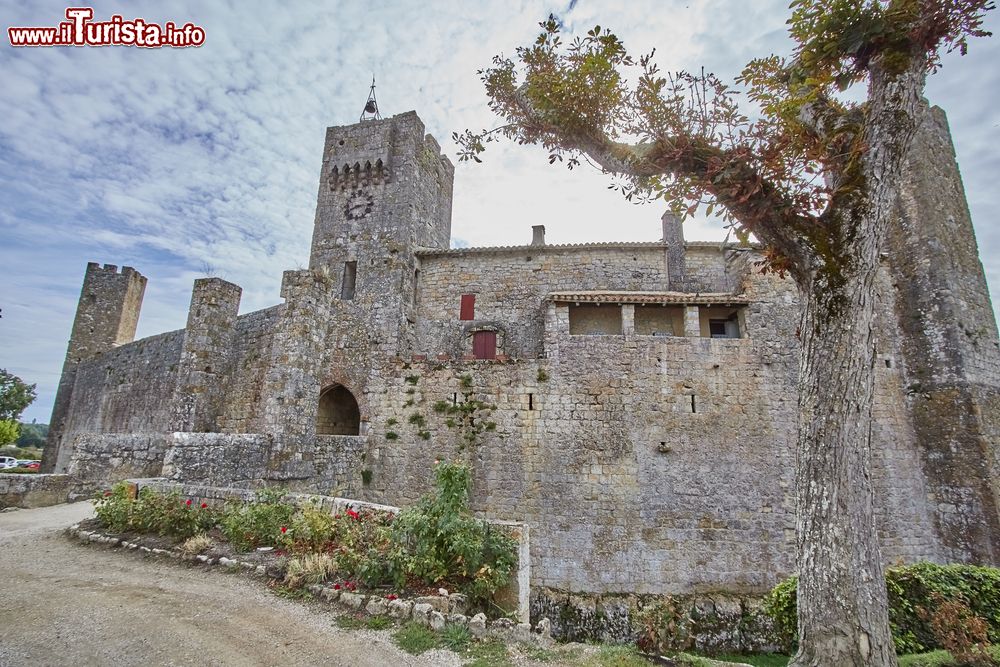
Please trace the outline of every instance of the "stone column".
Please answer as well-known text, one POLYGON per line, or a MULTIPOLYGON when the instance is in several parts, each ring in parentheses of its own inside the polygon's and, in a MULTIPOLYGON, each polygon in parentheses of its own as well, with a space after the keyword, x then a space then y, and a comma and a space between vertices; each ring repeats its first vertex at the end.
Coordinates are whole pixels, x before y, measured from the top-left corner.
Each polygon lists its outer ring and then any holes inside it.
POLYGON ((633 336, 635 332, 635 308, 634 304, 623 304, 621 307, 622 329, 623 336, 633 336))
POLYGON ((684 337, 701 337, 700 315, 699 306, 686 306, 684 314, 684 337))

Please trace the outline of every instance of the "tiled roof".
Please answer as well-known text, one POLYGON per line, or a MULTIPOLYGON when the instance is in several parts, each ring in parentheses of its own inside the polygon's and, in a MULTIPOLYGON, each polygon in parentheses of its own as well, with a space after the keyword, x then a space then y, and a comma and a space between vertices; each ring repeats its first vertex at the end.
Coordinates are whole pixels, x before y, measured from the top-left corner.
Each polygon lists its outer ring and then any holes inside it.
POLYGON ((672 304, 681 305, 685 304, 696 305, 702 304, 739 305, 745 305, 751 302, 743 295, 737 295, 726 293, 704 293, 625 291, 573 291, 571 292, 552 292, 547 295, 546 300, 554 302, 637 304, 672 304))
MULTIPOLYGON (((461 255, 474 254, 562 251, 612 249, 627 249, 668 248, 667 244, 662 241, 652 241, 650 242, 596 242, 565 244, 525 245, 476 247, 452 248, 440 248, 418 247, 414 253, 419 256, 461 255)), ((693 241, 684 243, 687 248, 723 248, 722 242, 710 241, 693 241)), ((724 248, 733 250, 758 249, 760 244, 744 245, 729 243, 724 248)))

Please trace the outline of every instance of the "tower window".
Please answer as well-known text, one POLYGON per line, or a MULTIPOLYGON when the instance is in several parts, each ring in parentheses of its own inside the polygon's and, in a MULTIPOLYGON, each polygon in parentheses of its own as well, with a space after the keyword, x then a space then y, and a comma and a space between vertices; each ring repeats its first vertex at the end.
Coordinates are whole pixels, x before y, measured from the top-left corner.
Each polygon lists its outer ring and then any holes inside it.
POLYGON ((353 300, 355 295, 356 285, 357 261, 350 261, 345 263, 344 267, 341 298, 344 300, 353 300))
POLYGON ((465 294, 461 296, 460 315, 460 320, 475 320, 475 294, 465 294))

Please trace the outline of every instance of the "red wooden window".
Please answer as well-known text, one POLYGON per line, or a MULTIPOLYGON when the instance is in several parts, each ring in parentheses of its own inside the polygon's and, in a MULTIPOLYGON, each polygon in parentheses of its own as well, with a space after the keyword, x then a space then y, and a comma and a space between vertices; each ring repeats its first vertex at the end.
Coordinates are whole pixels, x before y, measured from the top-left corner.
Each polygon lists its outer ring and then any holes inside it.
POLYGON ((460 320, 471 320, 475 319, 475 294, 466 294, 461 296, 460 320))
POLYGON ((496 333, 491 331, 474 332, 473 341, 473 356, 477 359, 496 359, 496 333))

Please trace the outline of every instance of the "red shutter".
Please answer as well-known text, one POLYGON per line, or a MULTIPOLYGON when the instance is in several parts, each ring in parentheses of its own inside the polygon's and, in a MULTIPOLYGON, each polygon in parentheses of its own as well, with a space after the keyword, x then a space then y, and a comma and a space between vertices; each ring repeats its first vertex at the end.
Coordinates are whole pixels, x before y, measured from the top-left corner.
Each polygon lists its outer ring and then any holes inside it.
POLYGON ((481 331, 475 333, 473 339, 473 356, 477 359, 496 359, 496 333, 491 331, 481 331))
POLYGON ((475 319, 475 294, 466 294, 461 296, 460 320, 471 320, 475 319))

